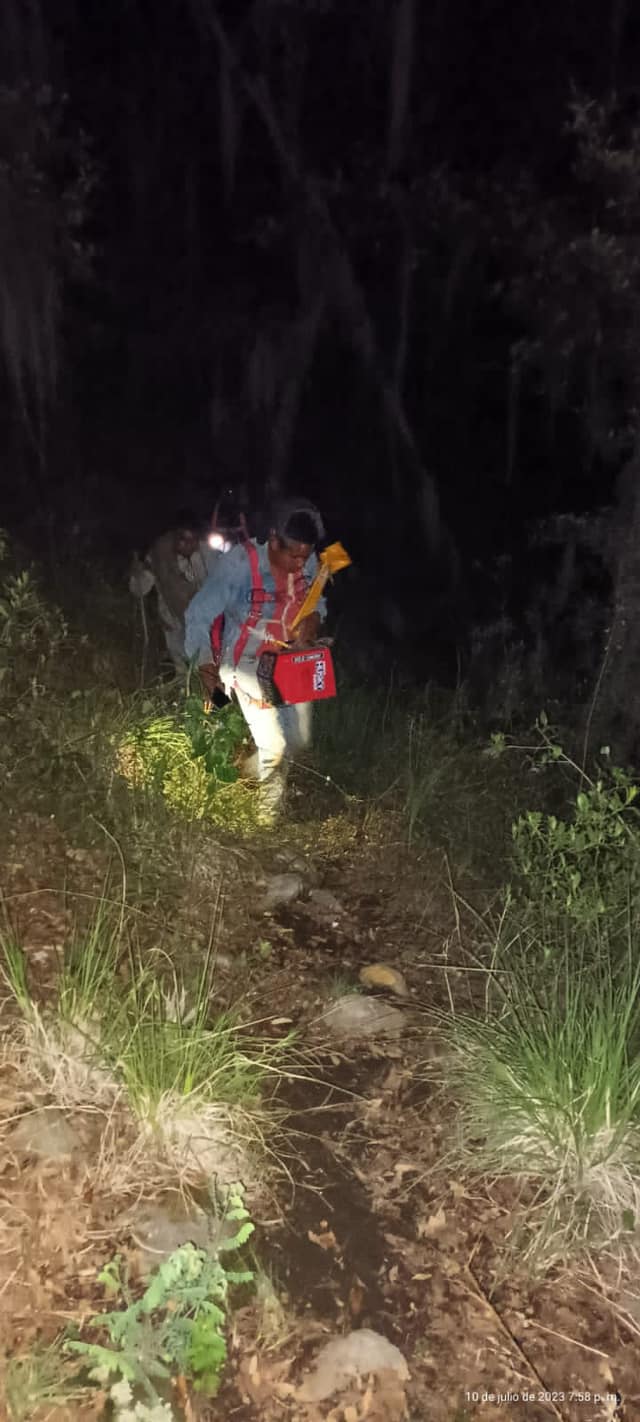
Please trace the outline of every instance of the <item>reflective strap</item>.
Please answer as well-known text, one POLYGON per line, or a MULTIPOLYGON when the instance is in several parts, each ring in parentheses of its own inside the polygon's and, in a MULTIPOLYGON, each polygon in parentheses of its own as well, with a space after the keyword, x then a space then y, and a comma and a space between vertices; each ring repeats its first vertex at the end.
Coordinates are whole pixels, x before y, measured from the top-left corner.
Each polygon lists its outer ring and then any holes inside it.
POLYGON ((264 588, 260 573, 258 555, 255 545, 249 541, 245 546, 250 565, 252 582, 252 609, 249 616, 242 626, 233 650, 233 665, 237 666, 244 651, 250 635, 255 629, 262 615, 264 603, 264 588))

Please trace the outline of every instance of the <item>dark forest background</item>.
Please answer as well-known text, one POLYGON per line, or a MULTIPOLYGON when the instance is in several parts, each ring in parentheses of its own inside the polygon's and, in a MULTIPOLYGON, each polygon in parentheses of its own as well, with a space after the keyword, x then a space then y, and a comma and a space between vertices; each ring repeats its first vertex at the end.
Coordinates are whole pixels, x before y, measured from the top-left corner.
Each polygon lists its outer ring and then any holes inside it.
POLYGON ((487 0, 195 0, 5 0, 0 17, 0 288, 2 521, 35 549, 73 564, 97 558, 120 577, 131 549, 143 546, 185 503, 209 513, 221 488, 233 485, 253 508, 284 488, 314 496, 357 563, 341 594, 360 636, 423 676, 452 680, 473 668, 481 690, 495 684, 497 655, 518 653, 527 673, 513 695, 558 693, 587 701, 597 677, 603 719, 615 720, 626 749, 633 749, 640 716, 640 497, 638 452, 640 384, 640 12, 626 0, 506 3, 487 0))

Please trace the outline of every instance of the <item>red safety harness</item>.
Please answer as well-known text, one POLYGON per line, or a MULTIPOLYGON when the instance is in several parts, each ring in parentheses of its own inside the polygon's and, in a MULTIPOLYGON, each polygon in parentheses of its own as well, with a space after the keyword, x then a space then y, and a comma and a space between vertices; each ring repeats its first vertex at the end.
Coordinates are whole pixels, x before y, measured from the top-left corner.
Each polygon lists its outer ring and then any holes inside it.
POLYGON ((265 604, 269 600, 269 596, 265 591, 260 572, 258 554, 255 545, 249 541, 245 546, 250 565, 252 582, 251 595, 251 609, 248 617, 242 627, 233 650, 233 662, 236 667, 245 649, 250 636, 263 616, 265 604))
MULTIPOLYGON (((258 553, 254 542, 248 541, 244 544, 249 562, 251 574, 251 589, 250 612, 241 629, 233 650, 233 665, 237 666, 245 650, 248 641, 263 616, 266 604, 274 600, 273 621, 277 621, 288 599, 286 591, 276 589, 275 600, 265 589, 260 570, 258 553)), ((216 665, 220 664, 224 631, 224 613, 220 613, 210 628, 210 640, 213 660, 216 665)), ((306 582, 301 572, 295 579, 292 602, 294 608, 303 601, 307 590, 306 582)), ((255 651, 260 652, 269 644, 268 636, 255 651)))

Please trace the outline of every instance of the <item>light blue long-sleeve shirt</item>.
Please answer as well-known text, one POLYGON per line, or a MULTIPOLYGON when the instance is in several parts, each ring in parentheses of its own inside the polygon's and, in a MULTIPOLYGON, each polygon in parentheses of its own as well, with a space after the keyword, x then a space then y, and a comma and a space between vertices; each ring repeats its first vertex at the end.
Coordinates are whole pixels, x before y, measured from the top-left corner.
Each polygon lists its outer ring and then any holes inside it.
MULTIPOLYGON (((229 687, 237 677, 251 694, 259 693, 256 675, 257 657, 263 637, 261 631, 274 615, 276 600, 275 582, 269 561, 267 543, 256 545, 260 574, 267 598, 260 621, 256 626, 254 635, 249 636, 237 668, 234 664, 233 653, 242 629, 251 612, 252 575, 248 555, 243 545, 237 545, 219 559, 200 590, 190 602, 185 615, 185 650, 189 659, 196 657, 199 665, 208 665, 212 662, 211 627, 220 614, 225 614, 220 671, 223 682, 229 687)), ((317 555, 313 552, 303 567, 303 576, 308 588, 315 577, 318 567, 317 555)), ((317 610, 323 620, 326 615, 326 601, 321 597, 317 610)))

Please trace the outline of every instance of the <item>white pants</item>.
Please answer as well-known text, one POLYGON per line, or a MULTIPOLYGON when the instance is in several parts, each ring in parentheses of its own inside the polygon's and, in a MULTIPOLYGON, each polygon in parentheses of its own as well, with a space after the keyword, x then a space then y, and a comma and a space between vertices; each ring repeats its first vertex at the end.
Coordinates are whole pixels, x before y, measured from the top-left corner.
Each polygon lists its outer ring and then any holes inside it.
POLYGON ((313 703, 276 707, 261 707, 244 692, 236 687, 237 699, 256 746, 256 755, 250 758, 245 770, 249 777, 262 783, 266 782, 263 798, 267 809, 275 808, 284 793, 286 770, 286 762, 311 744, 313 703))

